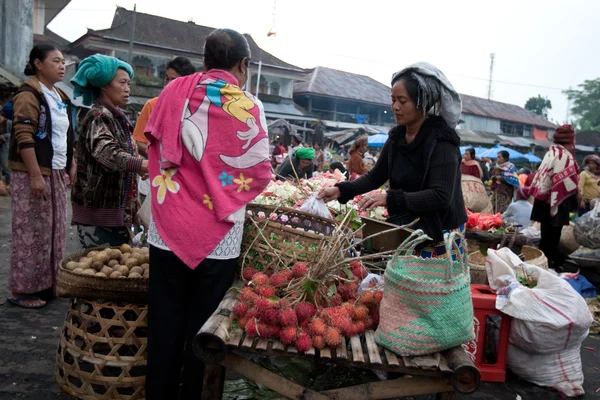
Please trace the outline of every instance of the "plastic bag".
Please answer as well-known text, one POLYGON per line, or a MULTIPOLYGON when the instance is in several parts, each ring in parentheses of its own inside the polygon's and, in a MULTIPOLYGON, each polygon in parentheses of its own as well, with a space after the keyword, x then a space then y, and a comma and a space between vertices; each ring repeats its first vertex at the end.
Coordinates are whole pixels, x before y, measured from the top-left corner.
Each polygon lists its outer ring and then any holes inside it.
POLYGON ((573 229, 574 238, 578 244, 590 249, 600 249, 600 205, 596 205, 596 207, 589 212, 578 218, 573 229))
POLYGON ((369 273, 362 281, 359 286, 357 293, 359 296, 365 291, 384 291, 384 278, 380 275, 369 273))
POLYGON ((326 204, 323 200, 318 200, 317 197, 318 193, 314 193, 311 197, 307 199, 299 209, 301 211, 309 213, 314 214, 323 218, 332 219, 333 218, 326 204))
POLYGON ((570 284, 555 273, 524 263, 510 249, 504 248, 497 251, 489 250, 486 265, 490 286, 497 291, 496 308, 514 318, 511 327, 508 357, 508 367, 520 377, 541 386, 552 387, 570 397, 584 395, 583 385, 583 377, 580 353, 581 344, 587 336, 593 320, 585 300, 572 288, 570 284), (538 283, 533 288, 524 286, 519 282, 519 278, 538 283))

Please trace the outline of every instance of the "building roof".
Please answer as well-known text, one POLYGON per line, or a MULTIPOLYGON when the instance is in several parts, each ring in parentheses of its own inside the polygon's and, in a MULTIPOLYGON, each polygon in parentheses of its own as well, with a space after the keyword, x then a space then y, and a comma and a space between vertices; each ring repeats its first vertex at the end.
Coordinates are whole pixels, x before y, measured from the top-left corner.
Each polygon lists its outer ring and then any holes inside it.
POLYGON ((600 147, 600 131, 584 131, 577 133, 576 138, 577 145, 581 145, 595 147, 600 147))
POLYGON ((47 28, 45 28, 44 34, 40 35, 34 34, 34 45, 44 44, 48 44, 53 45, 57 48, 62 51, 69 49, 70 42, 66 39, 55 33, 47 28))
MULTIPOLYGON (((136 12, 135 38, 134 42, 139 45, 145 45, 185 52, 194 53, 201 56, 206 38, 215 28, 198 25, 191 21, 185 22, 166 18, 154 15, 136 12)), ((131 36, 133 12, 122 7, 117 7, 110 28, 102 30, 89 30, 87 35, 94 35, 109 39, 113 39, 129 41, 131 36)), ((244 34, 250 46, 253 63, 257 63, 262 56, 262 65, 305 72, 301 68, 285 62, 263 50, 261 55, 261 50, 254 40, 250 35, 244 34)))
POLYGON ((372 103, 380 105, 389 106, 391 102, 390 97, 391 88, 367 76, 366 76, 319 66, 312 70, 306 82, 299 82, 294 85, 294 94, 312 94, 364 102, 372 103))
POLYGON ((556 125, 519 106, 481 98, 468 95, 461 94, 463 105, 463 114, 469 114, 479 116, 532 125, 552 129, 556 128, 556 125))

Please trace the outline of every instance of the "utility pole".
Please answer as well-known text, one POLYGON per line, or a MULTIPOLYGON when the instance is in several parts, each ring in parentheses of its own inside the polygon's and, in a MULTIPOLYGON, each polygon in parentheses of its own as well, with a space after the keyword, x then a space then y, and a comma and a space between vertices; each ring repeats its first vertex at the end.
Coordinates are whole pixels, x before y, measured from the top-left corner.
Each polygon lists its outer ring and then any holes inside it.
POLYGON ((133 45, 135 36, 136 22, 136 3, 134 3, 133 14, 133 19, 132 23, 131 34, 129 42, 128 57, 128 63, 130 64, 132 63, 133 53, 133 45))
MULTIPOLYGON (((570 108, 571 100, 569 96, 567 94, 567 101, 568 99, 566 114, 566 118, 565 123, 568 124, 569 124, 570 108)), ((571 85, 569 88, 569 91, 573 90, 572 89, 571 85)))
POLYGON ((491 53, 490 56, 490 73, 489 77, 488 94, 488 100, 490 100, 492 95, 492 85, 493 69, 494 63, 495 53, 491 53))

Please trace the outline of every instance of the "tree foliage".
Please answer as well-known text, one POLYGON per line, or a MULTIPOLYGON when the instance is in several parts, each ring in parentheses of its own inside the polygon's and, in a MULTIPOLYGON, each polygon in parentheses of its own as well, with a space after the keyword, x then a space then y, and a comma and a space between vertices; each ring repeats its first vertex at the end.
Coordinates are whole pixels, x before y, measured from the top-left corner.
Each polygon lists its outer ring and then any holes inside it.
POLYGON ((553 108, 550 100, 540 95, 536 97, 532 97, 527 101, 524 108, 544 118, 548 119, 548 111, 553 108))
POLYGON ((593 80, 587 80, 582 84, 578 85, 579 90, 568 90, 564 92, 568 97, 572 104, 571 109, 572 114, 577 117, 576 124, 580 130, 600 130, 600 78, 593 80))

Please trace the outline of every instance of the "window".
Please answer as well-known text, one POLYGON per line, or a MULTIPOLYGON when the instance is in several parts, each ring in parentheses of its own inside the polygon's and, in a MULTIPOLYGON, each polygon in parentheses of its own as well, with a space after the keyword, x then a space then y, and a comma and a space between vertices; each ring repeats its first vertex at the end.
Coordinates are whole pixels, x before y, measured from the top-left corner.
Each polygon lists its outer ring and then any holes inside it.
POLYGON ((501 121, 500 128, 502 133, 506 135, 516 136, 520 136, 523 137, 525 128, 523 124, 512 122, 505 121, 501 121))
POLYGON ((273 95, 279 96, 280 94, 281 87, 280 83, 274 81, 270 83, 270 94, 273 95))

